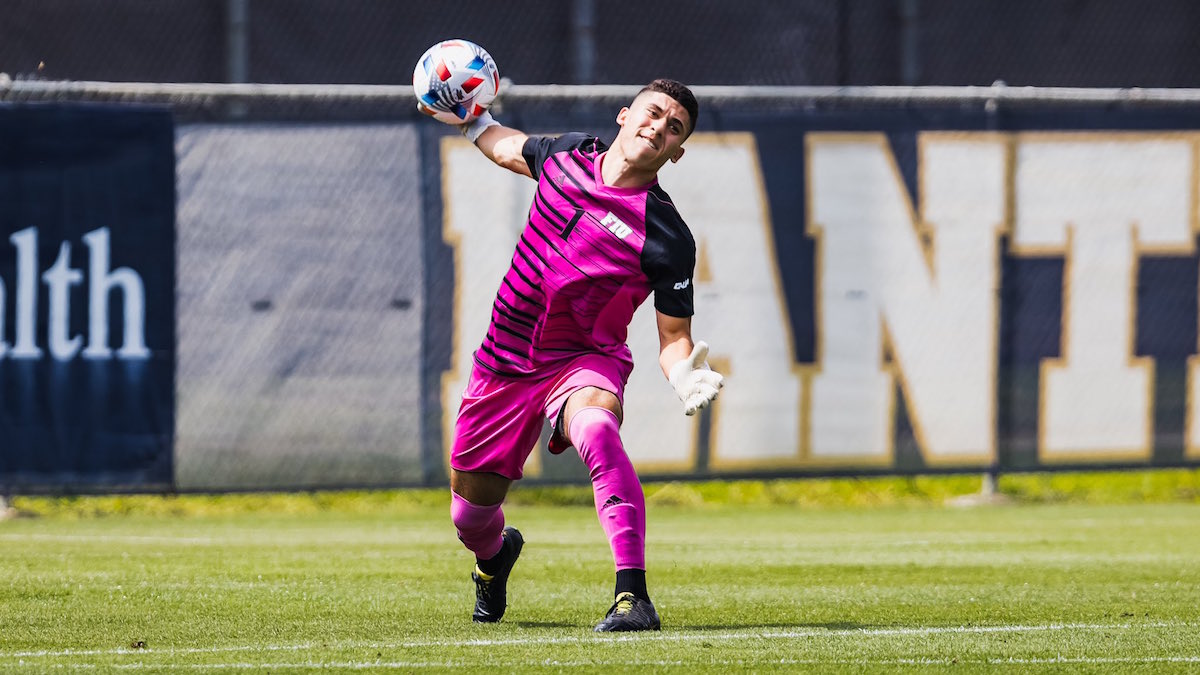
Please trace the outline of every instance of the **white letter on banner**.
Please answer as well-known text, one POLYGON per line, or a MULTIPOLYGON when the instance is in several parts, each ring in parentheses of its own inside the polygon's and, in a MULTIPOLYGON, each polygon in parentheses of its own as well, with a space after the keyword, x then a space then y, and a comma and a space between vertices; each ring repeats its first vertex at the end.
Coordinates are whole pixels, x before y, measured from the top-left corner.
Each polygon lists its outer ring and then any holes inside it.
POLYGON ((887 141, 882 134, 815 133, 808 136, 809 233, 818 239, 818 349, 811 390, 811 457, 813 461, 850 460, 887 464, 893 459, 895 378, 900 379, 917 443, 929 462, 989 459, 994 456, 998 262, 998 239, 1004 224, 1006 141, 996 134, 920 134, 919 168, 921 214, 916 216, 887 141))
POLYGON ((64 361, 71 360, 79 350, 82 342, 82 336, 69 337, 70 299, 70 288, 82 281, 83 275, 81 271, 70 267, 71 248, 69 242, 62 242, 57 260, 42 276, 49 289, 48 342, 51 355, 55 360, 64 361))
POLYGON ((16 318, 16 338, 10 354, 14 358, 39 358, 43 353, 36 344, 37 306, 37 295, 38 283, 37 279, 38 231, 36 227, 30 227, 19 231, 10 236, 10 241, 17 247, 16 318))
POLYGON ((1015 173, 1014 252, 1021 255, 1065 255, 1061 358, 1045 360, 1041 367, 1039 449, 1040 459, 1147 458, 1151 452, 1153 429, 1153 360, 1133 356, 1133 340, 1136 327, 1135 294, 1137 258, 1144 251, 1191 252, 1191 184, 1193 154, 1192 141, 1180 135, 1027 133, 1019 136, 1015 173))
POLYGON ((110 261, 110 228, 102 227, 87 233, 83 238, 90 250, 89 265, 89 335, 88 346, 84 349, 83 356, 92 359, 109 358, 112 354, 108 344, 108 321, 109 293, 115 287, 119 287, 123 292, 124 321, 123 326, 123 342, 117 356, 123 359, 143 359, 151 356, 144 338, 145 304, 144 285, 139 275, 130 268, 124 267, 109 271, 110 261))

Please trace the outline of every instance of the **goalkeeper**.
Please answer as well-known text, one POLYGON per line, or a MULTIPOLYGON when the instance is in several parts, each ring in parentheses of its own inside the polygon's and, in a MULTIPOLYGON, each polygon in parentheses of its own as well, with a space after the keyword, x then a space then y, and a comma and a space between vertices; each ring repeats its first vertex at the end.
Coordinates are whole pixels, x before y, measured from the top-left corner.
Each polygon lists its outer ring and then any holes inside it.
POLYGON ((636 308, 653 292, 660 346, 660 366, 690 416, 716 398, 723 378, 706 365, 707 346, 691 337, 695 240, 656 178, 661 167, 684 156, 683 143, 695 128, 699 105, 689 88, 672 80, 658 79, 645 86, 615 118, 620 128, 610 148, 591 134, 570 133, 557 137, 533 137, 499 124, 487 113, 462 128, 464 134, 495 164, 539 181, 528 219, 494 303, 489 330, 474 357, 474 367, 462 398, 451 454, 452 518, 461 540, 477 559, 472 575, 476 587, 475 622, 498 622, 506 610, 506 583, 524 542, 519 530, 506 526, 501 506, 512 482, 521 478, 524 464, 539 438, 545 415, 553 427, 550 450, 556 454, 573 445, 589 469, 598 517, 610 544, 616 567, 615 601, 595 631, 658 630, 661 623, 647 591, 645 568, 645 502, 641 485, 620 438, 623 391, 633 365, 625 337, 636 308))

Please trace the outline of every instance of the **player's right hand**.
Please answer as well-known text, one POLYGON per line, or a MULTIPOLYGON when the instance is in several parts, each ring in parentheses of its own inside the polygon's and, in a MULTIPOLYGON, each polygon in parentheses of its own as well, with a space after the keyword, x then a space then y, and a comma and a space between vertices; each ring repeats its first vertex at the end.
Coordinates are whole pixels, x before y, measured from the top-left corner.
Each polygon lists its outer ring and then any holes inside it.
POLYGON ((685 415, 691 416, 717 398, 720 389, 723 385, 723 376, 709 368, 707 363, 708 345, 703 342, 696 342, 689 356, 674 364, 670 369, 668 379, 683 403, 685 415))
POLYGON ((416 104, 416 109, 424 115, 434 116, 437 112, 428 106, 422 101, 418 100, 416 104))

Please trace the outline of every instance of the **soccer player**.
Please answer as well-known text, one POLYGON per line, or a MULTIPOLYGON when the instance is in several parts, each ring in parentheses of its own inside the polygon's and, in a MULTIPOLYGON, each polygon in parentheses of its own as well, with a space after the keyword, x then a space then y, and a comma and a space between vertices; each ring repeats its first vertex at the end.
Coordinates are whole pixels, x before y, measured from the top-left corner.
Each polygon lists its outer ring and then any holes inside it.
POLYGON ((539 438, 545 416, 554 427, 549 450, 556 454, 573 445, 589 469, 599 521, 609 540, 616 568, 615 599, 596 632, 658 630, 661 623, 647 591, 645 571, 645 502, 642 488, 619 435, 624 387, 634 364, 625 337, 636 308, 653 292, 660 343, 660 365, 690 416, 716 398, 723 377, 707 367, 707 345, 692 340, 694 239, 666 193, 656 184, 659 169, 684 155, 683 143, 695 128, 699 105, 689 88, 672 80, 658 79, 643 88, 615 117, 620 128, 610 148, 593 136, 572 132, 558 137, 533 137, 499 124, 487 113, 462 128, 464 134, 495 164, 539 181, 528 219, 494 303, 489 330, 474 357, 474 367, 462 399, 451 455, 452 519, 462 542, 476 557, 474 622, 498 622, 506 610, 506 582, 525 542, 517 529, 505 526, 501 504, 539 438))

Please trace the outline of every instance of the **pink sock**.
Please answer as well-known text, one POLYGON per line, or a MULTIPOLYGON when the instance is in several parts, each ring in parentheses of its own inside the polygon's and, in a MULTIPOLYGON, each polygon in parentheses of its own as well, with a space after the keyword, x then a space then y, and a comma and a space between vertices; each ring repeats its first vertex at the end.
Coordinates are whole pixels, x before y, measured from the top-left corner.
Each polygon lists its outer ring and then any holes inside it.
POLYGON ((487 560, 498 554, 503 544, 502 532, 505 521, 500 504, 481 506, 471 503, 452 491, 451 517, 458 533, 458 537, 468 549, 474 553, 479 560, 487 560))
POLYGON ((603 407, 585 407, 575 413, 570 423, 569 436, 589 470, 593 486, 596 510, 602 527, 608 537, 617 569, 645 569, 645 501, 640 482, 624 449, 619 434, 619 423, 614 413, 603 407))

